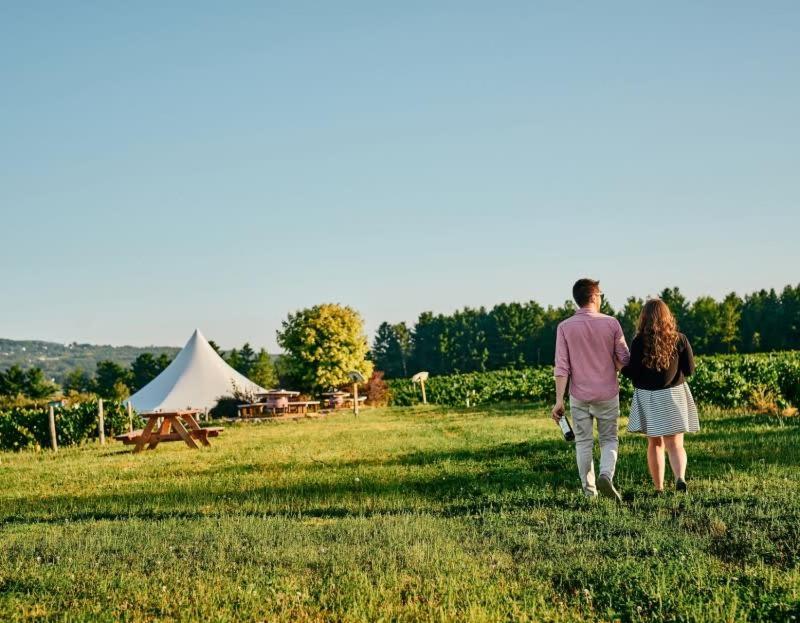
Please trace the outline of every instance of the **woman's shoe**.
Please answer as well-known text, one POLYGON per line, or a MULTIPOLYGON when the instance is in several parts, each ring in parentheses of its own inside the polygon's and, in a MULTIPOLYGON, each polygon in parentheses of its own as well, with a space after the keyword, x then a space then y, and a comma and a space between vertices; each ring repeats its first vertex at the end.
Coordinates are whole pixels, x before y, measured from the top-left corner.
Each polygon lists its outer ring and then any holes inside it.
POLYGON ((684 479, 680 478, 676 481, 675 487, 677 492, 687 492, 687 485, 684 479))

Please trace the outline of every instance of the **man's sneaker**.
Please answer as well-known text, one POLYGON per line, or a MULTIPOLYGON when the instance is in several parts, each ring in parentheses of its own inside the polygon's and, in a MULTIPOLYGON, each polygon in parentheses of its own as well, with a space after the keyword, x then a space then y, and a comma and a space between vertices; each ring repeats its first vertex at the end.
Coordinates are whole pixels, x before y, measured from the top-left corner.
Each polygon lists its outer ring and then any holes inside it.
POLYGON ((597 481, 597 488, 600 494, 606 497, 614 500, 618 503, 622 503, 622 499, 618 491, 616 490, 611 481, 605 474, 601 474, 597 481))
POLYGON ((677 492, 687 492, 687 485, 684 479, 680 478, 676 481, 675 487, 677 492))

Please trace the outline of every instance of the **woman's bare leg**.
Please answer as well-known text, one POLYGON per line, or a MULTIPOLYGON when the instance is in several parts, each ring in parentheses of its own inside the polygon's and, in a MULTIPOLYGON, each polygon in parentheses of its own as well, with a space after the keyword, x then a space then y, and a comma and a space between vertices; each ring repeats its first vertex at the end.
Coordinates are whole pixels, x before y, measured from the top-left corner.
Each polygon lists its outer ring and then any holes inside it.
POLYGON ((662 491, 664 487, 664 474, 665 470, 664 445, 662 437, 648 437, 648 466, 656 491, 662 491))
POLYGON ((685 480, 685 476, 687 461, 687 457, 683 442, 683 433, 679 433, 671 436, 664 436, 664 441, 669 458, 670 465, 676 480, 685 480))

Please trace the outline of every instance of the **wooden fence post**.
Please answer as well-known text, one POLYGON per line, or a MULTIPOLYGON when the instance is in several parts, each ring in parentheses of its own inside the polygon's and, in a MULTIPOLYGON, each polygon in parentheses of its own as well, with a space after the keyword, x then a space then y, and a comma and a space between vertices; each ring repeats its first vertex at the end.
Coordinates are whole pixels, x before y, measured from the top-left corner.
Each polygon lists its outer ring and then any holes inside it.
POLYGON ((357 382, 353 384, 353 394, 354 416, 358 416, 359 412, 358 391, 358 384, 357 382))
POLYGON ((101 397, 98 401, 98 423, 99 441, 101 445, 105 445, 104 418, 104 407, 103 400, 101 397))
POLYGON ((53 451, 57 451, 58 449, 57 445, 56 430, 54 409, 54 405, 49 405, 49 424, 51 443, 51 447, 53 451))
POLYGON ((427 404, 426 394, 425 387, 425 381, 424 379, 420 381, 422 396, 423 404, 427 404))
POLYGON ((127 406, 127 410, 129 422, 129 432, 133 432, 133 420, 132 405, 130 401, 128 401, 127 406))

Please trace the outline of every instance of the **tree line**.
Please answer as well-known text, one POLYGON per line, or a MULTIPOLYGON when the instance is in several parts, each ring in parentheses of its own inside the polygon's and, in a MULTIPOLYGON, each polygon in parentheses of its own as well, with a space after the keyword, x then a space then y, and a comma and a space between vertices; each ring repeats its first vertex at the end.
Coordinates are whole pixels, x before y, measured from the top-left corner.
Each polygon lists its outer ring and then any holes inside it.
MULTIPOLYGON (((138 391, 158 376, 173 360, 168 354, 140 353, 128 367, 110 360, 98 361, 93 375, 81 368, 76 368, 67 373, 60 387, 45 377, 41 369, 36 367, 24 369, 16 364, 4 372, 0 371, 0 396, 44 399, 56 394, 60 388, 63 392, 90 393, 109 400, 122 400, 138 391)), ((209 341, 210 345, 233 368, 263 387, 272 387, 278 383, 274 362, 265 349, 261 349, 257 352, 246 342, 241 348, 223 352, 215 342, 209 341)))
MULTIPOLYGON (((502 303, 490 309, 467 307, 448 315, 423 312, 414 325, 382 323, 376 333, 370 353, 376 369, 384 372, 387 379, 405 377, 423 369, 435 375, 483 371, 553 364, 557 324, 574 313, 576 306, 569 300, 559 307, 544 307, 534 301, 524 303, 502 303)), ((658 294, 669 306, 676 318, 680 330, 686 334, 697 354, 746 353, 800 349, 800 286, 787 285, 780 293, 773 289, 760 291, 740 297, 733 292, 719 301, 706 295, 689 302, 678 287, 666 288, 658 294)), ((602 312, 618 318, 629 344, 635 334, 637 321, 644 303, 643 298, 629 297, 622 309, 616 311, 604 300, 602 312)))

